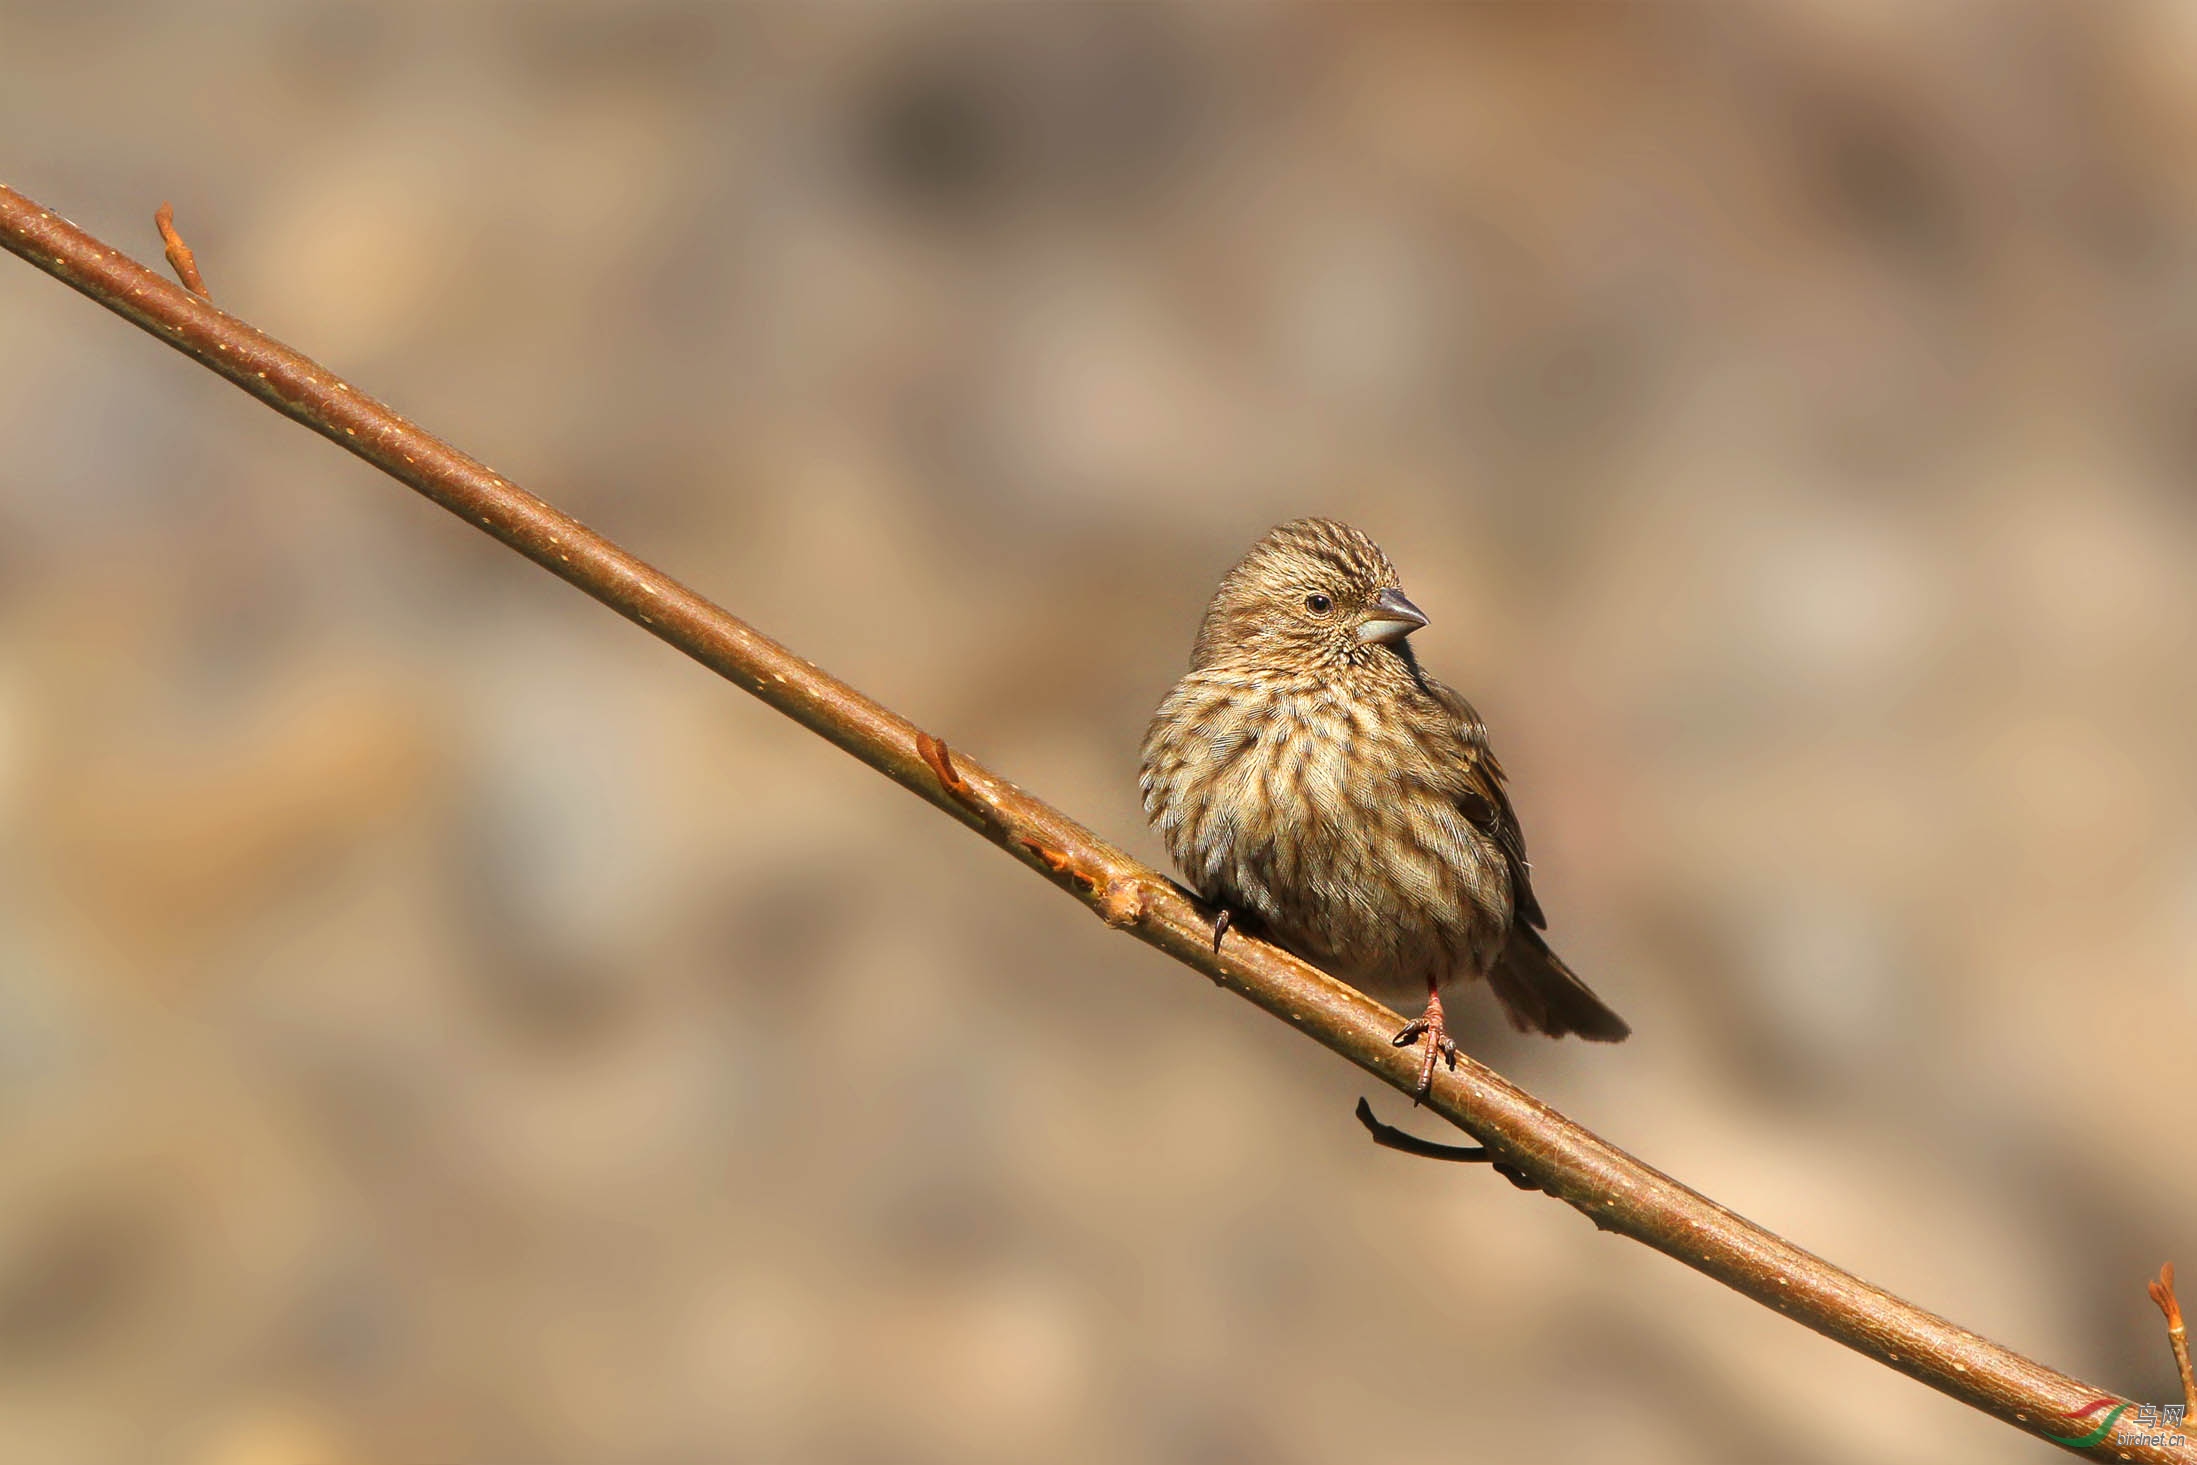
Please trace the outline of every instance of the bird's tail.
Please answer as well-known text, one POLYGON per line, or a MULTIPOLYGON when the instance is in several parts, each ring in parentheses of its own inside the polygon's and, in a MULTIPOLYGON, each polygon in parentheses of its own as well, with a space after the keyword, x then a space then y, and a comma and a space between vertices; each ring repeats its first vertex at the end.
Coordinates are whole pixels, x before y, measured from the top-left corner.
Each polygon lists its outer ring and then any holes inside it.
POLYGON ((1514 925, 1506 947, 1489 973, 1490 984, 1515 1028, 1558 1037, 1573 1033, 1592 1041, 1615 1042, 1630 1036, 1629 1025, 1602 1002, 1549 947, 1540 932, 1521 922, 1514 925))

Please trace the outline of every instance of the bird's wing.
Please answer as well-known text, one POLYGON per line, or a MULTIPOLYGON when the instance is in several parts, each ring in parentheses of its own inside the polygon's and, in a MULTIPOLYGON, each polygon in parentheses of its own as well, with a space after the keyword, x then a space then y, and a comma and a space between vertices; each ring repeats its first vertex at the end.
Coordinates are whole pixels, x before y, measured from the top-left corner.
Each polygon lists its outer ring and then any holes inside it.
POLYGON ((1530 886, 1530 871, 1522 831, 1505 788, 1505 774, 1489 742, 1485 724, 1468 700, 1455 690, 1429 677, 1421 684, 1455 720, 1464 755, 1457 760, 1457 806, 1474 827, 1495 843, 1504 855, 1512 888, 1515 917, 1538 929, 1546 929, 1546 919, 1530 886))

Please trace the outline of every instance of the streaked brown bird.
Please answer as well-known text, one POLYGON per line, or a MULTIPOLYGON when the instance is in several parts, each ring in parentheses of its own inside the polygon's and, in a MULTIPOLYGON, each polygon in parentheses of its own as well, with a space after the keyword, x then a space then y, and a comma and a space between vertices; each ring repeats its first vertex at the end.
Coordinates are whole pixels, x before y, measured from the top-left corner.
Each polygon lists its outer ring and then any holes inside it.
POLYGON ((1425 994, 1425 1011, 1395 1037, 1398 1047, 1426 1040, 1418 1093, 1429 1091, 1438 1056, 1455 1066, 1457 1049, 1444 1024, 1443 986, 1485 976, 1517 1029, 1617 1042, 1631 1031, 1552 951, 1541 934, 1547 922, 1531 888, 1523 839, 1483 722, 1465 698, 1422 672, 1406 639, 1428 619, 1403 593, 1393 564, 1365 534, 1334 520, 1307 517, 1274 528, 1223 578, 1197 633, 1189 672, 1162 702, 1143 740, 1141 787, 1146 811, 1195 890, 1218 910, 1216 946, 1232 920, 1255 929, 1376 998, 1397 1003, 1425 994))

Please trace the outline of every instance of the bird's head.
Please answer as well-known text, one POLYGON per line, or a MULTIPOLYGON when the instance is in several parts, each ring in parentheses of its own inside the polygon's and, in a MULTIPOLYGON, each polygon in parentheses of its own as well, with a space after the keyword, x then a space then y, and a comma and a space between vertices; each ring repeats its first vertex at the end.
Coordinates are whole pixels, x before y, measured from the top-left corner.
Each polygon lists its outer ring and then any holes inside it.
POLYGON ((1328 671, 1404 655, 1403 639, 1428 621, 1399 588, 1397 571, 1377 545, 1362 533, 1333 519, 1303 518, 1279 526, 1259 541, 1223 579, 1202 621, 1193 654, 1193 666, 1200 669, 1222 664, 1249 664, 1307 671, 1328 671))

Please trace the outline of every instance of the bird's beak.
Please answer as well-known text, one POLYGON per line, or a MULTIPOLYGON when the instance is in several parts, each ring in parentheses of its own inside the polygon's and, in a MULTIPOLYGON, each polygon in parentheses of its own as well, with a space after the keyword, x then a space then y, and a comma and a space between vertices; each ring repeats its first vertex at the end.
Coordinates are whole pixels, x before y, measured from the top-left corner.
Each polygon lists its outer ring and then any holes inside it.
POLYGON ((1364 643, 1384 645, 1394 644, 1428 623, 1428 619, 1399 589, 1391 588, 1380 592, 1374 599, 1357 628, 1358 638, 1364 643))

